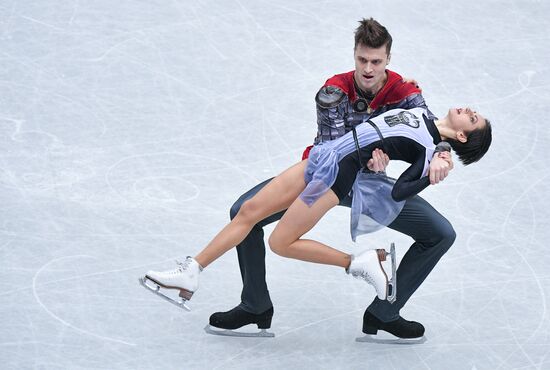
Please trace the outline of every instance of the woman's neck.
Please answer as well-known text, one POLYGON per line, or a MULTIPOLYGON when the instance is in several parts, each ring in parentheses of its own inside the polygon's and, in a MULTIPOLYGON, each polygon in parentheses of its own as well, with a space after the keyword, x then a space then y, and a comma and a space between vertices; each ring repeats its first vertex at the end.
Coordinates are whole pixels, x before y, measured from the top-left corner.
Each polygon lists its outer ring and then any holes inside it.
POLYGON ((444 117, 446 118, 435 120, 434 123, 438 130, 442 140, 450 139, 454 139, 456 136, 456 131, 450 127, 450 122, 449 122, 447 117, 444 117))

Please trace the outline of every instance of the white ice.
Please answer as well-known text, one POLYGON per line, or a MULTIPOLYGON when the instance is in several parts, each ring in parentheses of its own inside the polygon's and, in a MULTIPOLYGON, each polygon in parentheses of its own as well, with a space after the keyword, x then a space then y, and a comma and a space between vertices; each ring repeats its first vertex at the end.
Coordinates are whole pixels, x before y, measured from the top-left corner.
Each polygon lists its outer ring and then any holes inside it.
MULTIPOLYGON (((53 1, 0 0, 0 368, 13 369, 434 369, 550 369, 549 268, 550 213, 548 147, 550 131, 547 119, 550 103, 550 37, 547 24, 549 0, 457 1, 291 1, 287 0, 107 1, 53 1), (316 131, 314 95, 327 78, 353 69, 353 32, 360 18, 373 16, 388 27, 394 39, 390 68, 419 82, 431 109, 441 117, 450 106, 472 106, 490 118, 494 126, 494 143, 487 157, 468 168, 457 165, 446 181, 423 192, 423 196, 452 222, 459 237, 401 313, 405 318, 421 321, 427 328, 425 343, 412 345, 360 342, 363 311, 375 295, 373 289, 336 268, 283 259, 267 251, 268 284, 275 306, 274 339, 211 337, 202 330, 212 312, 231 308, 240 302, 241 281, 235 250, 228 253, 202 274, 201 289, 192 297, 190 314, 161 300, 140 287, 136 279, 149 269, 172 268, 174 259, 194 254, 228 221, 229 207, 244 191, 298 161, 304 147, 311 143, 316 131)), ((399 259, 411 243, 409 238, 387 229, 362 239, 358 246, 349 241, 349 210, 337 207, 311 232, 311 236, 348 252, 396 243, 399 259)), ((393 163, 391 170, 397 173, 404 166, 393 163)))

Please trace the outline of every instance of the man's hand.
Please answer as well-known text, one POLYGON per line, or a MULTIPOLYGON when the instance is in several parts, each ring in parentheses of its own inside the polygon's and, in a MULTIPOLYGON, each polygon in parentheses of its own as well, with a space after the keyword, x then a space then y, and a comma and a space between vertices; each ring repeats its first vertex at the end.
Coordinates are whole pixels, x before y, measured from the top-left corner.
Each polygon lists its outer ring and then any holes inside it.
POLYGON ((448 175, 450 170, 452 170, 454 166, 452 160, 450 152, 437 152, 434 156, 430 164, 429 171, 430 183, 433 185, 437 184, 445 179, 448 175))
POLYGON ((372 154, 372 158, 368 161, 367 165, 368 169, 374 172, 384 172, 389 162, 389 157, 380 149, 375 149, 372 154))
POLYGON ((403 78, 402 81, 406 83, 410 83, 414 85, 414 86, 418 88, 422 91, 422 90, 419 86, 418 82, 414 79, 410 78, 403 78))

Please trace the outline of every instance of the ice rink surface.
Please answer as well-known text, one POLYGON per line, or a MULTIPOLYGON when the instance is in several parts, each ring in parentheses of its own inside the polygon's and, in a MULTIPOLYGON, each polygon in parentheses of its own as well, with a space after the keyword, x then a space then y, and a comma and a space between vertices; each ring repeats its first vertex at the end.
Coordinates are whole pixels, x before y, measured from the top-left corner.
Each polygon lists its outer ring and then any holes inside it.
MULTIPOLYGON (((549 268, 550 217, 548 146, 550 131, 547 118, 550 101, 550 35, 547 28, 550 1, 310 1, 199 0, 195 1, 0 1, 0 210, 0 368, 5 369, 507 369, 550 369, 549 268), (234 249, 202 273, 201 287, 192 300, 189 314, 157 298, 139 286, 136 279, 150 269, 173 268, 173 260, 197 253, 228 220, 228 208, 246 189, 296 163, 316 134, 315 93, 328 77, 353 69, 353 33, 359 18, 372 16, 388 27, 394 39, 390 69, 419 81, 430 108, 442 118, 449 107, 472 106, 490 118, 494 126, 493 148, 481 162, 466 168, 458 164, 444 183, 427 189, 422 195, 452 222, 459 237, 401 313, 406 318, 422 322, 426 327, 426 342, 412 345, 360 342, 363 311, 375 295, 373 289, 336 268, 288 260, 267 251, 268 284, 275 306, 274 339, 227 338, 204 334, 203 328, 212 312, 233 308, 240 301, 241 279, 234 249)), ((388 229, 362 238, 356 246, 349 239, 349 210, 337 207, 309 235, 348 252, 396 244, 400 259, 412 240, 388 229)), ((388 171, 397 175, 405 166, 395 162, 388 171)))

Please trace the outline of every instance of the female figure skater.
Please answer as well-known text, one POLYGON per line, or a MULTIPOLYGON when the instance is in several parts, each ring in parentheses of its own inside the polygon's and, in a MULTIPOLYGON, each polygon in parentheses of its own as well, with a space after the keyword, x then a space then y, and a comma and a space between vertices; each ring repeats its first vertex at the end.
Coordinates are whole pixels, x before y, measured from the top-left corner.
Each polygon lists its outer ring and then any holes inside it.
MULTIPOLYGON (((242 241, 256 223, 269 216, 286 209, 285 214, 269 238, 271 250, 282 256, 312 262, 342 267, 351 275, 362 278, 374 286, 380 299, 388 299, 388 279, 380 263, 386 256, 385 250, 368 250, 357 256, 350 255, 313 240, 301 239, 320 219, 327 211, 337 205, 353 188, 354 192, 352 215, 358 211, 367 214, 380 203, 396 203, 393 216, 400 212, 399 203, 421 191, 430 184, 427 174, 436 145, 443 140, 448 142, 465 166, 481 159, 489 148, 492 138, 491 123, 481 115, 469 108, 454 108, 441 120, 430 120, 424 107, 409 110, 397 109, 389 111, 356 126, 354 130, 335 140, 321 143, 313 148, 308 159, 294 165, 276 177, 254 197, 244 203, 236 217, 218 233, 210 243, 194 258, 189 257, 174 270, 160 272, 150 271, 140 280, 143 285, 172 302, 187 309, 185 303, 198 288, 199 273, 224 253, 242 241), (363 166, 371 157, 373 150, 382 147, 390 159, 402 160, 412 164, 397 180, 391 189, 391 195, 372 194, 364 199, 369 189, 359 181, 363 166), (178 302, 160 292, 160 288, 177 289, 182 300, 178 302)), ((352 221, 352 234, 353 238, 362 231, 352 221)), ((393 217, 384 221, 390 223, 393 217)), ((390 294, 395 298, 395 290, 390 294)))

